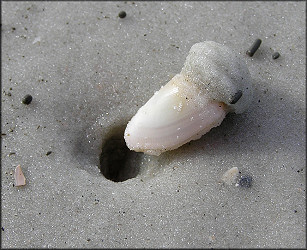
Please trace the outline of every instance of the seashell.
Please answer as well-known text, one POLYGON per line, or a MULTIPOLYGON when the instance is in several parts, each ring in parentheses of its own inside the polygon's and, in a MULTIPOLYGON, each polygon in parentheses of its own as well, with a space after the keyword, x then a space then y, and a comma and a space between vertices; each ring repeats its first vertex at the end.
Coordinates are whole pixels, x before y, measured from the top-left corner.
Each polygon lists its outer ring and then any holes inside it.
POLYGON ((171 80, 151 97, 145 105, 140 108, 133 118, 129 121, 124 134, 125 141, 129 149, 139 152, 143 152, 151 155, 159 155, 163 152, 175 149, 192 140, 198 139, 213 128, 220 125, 228 112, 242 113, 246 110, 252 99, 252 90, 250 74, 246 65, 235 53, 226 46, 210 41, 206 41, 193 45, 187 57, 180 74, 175 75, 171 80))
POLYGON ((230 185, 235 183, 239 173, 239 171, 237 167, 234 167, 226 171, 223 175, 221 179, 223 183, 230 185))
POLYGON ((20 165, 18 165, 15 170, 14 176, 15 180, 15 185, 16 187, 26 185, 26 180, 23 173, 20 165))

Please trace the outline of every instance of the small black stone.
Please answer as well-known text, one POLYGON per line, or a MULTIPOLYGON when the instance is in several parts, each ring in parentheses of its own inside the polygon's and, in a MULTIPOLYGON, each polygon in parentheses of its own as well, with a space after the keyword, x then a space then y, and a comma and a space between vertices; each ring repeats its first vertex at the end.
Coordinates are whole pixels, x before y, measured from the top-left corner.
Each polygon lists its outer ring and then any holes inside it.
POLYGON ((118 16, 121 18, 125 18, 126 16, 126 12, 124 11, 120 11, 122 12, 119 12, 118 16))
POLYGON ((241 176, 240 180, 239 181, 239 185, 243 187, 247 187, 247 188, 251 187, 252 183, 252 177, 250 176, 241 176))
POLYGON ((231 101, 230 104, 235 104, 242 96, 242 92, 240 89, 234 96, 231 101))
POLYGON ((46 154, 47 156, 51 154, 52 152, 53 151, 48 151, 46 154))
POLYGON ((272 55, 272 57, 274 60, 278 58, 279 58, 280 55, 279 52, 274 52, 272 55))
POLYGON ((246 51, 246 54, 251 57, 253 56, 256 51, 257 51, 260 46, 261 42, 262 42, 261 39, 256 39, 253 44, 249 49, 249 50, 246 51))
POLYGON ((32 99, 32 96, 28 94, 24 96, 22 100, 22 103, 27 105, 31 103, 32 99))

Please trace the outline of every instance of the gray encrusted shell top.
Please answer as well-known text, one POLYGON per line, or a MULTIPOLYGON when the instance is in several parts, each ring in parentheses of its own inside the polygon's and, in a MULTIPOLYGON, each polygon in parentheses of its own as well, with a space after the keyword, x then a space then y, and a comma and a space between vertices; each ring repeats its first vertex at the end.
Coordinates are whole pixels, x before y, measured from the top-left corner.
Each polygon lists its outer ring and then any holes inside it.
POLYGON ((200 92, 206 93, 213 100, 224 102, 229 108, 231 112, 240 113, 244 112, 252 101, 252 80, 248 69, 245 63, 236 53, 226 46, 212 41, 204 41, 206 42, 197 43, 192 46, 182 69, 181 73, 187 81, 193 82, 199 88, 200 92), (237 102, 233 101, 238 98, 237 102))

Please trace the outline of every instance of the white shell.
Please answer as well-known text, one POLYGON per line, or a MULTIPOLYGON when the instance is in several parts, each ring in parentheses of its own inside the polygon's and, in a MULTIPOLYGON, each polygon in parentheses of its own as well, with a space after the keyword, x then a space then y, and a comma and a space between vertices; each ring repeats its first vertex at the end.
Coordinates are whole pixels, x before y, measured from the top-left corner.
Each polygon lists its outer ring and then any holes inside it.
POLYGON ((239 60, 237 56, 225 46, 212 42, 204 42, 194 45, 191 49, 181 73, 172 78, 167 84, 154 94, 146 104, 139 109, 137 113, 128 124, 125 131, 124 136, 127 145, 130 149, 135 151, 153 155, 159 155, 163 152, 175 149, 192 140, 198 139, 212 128, 220 125, 228 111, 242 112, 246 108, 250 101, 252 92, 251 91, 250 75, 245 64, 239 60), (241 98, 234 104, 230 104, 232 99, 235 94, 239 90, 243 93, 241 98))
POLYGON ((237 167, 234 167, 226 171, 223 175, 221 179, 223 183, 230 185, 235 183, 239 173, 239 171, 237 167))

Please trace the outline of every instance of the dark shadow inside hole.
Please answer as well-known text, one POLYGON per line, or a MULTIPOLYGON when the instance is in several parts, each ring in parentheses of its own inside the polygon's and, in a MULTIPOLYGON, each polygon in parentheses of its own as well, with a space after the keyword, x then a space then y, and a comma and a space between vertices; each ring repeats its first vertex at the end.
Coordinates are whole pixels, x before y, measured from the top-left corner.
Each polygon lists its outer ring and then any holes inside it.
POLYGON ((108 179, 115 182, 121 182, 133 178, 137 176, 140 170, 140 165, 141 157, 142 153, 138 153, 130 150, 126 145, 124 138, 124 134, 125 126, 118 126, 120 127, 115 127, 106 135, 106 139, 102 145, 102 151, 100 157, 100 170, 103 175, 108 179))

